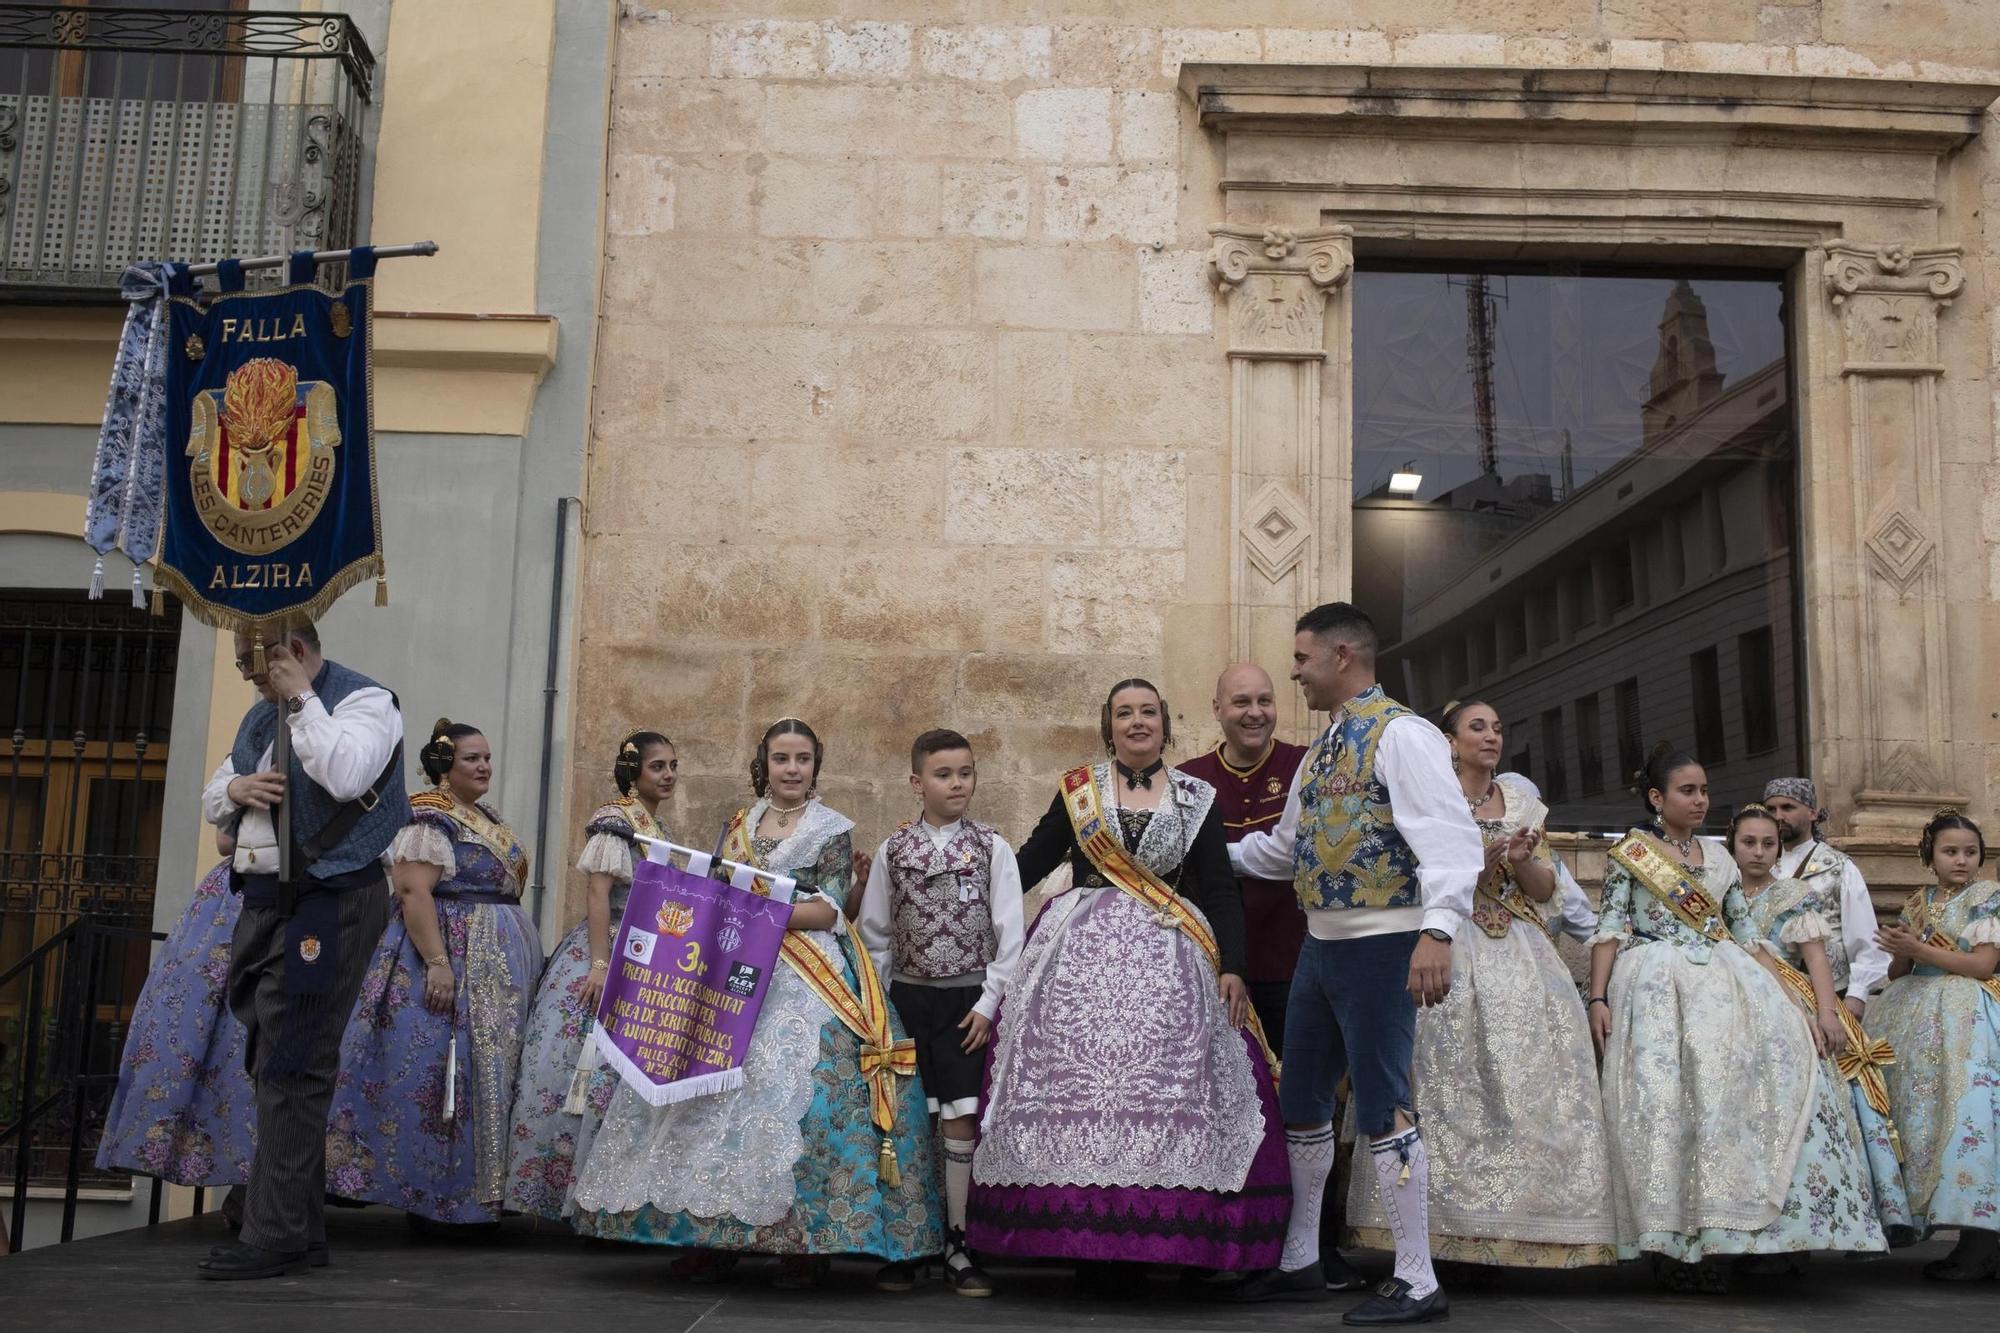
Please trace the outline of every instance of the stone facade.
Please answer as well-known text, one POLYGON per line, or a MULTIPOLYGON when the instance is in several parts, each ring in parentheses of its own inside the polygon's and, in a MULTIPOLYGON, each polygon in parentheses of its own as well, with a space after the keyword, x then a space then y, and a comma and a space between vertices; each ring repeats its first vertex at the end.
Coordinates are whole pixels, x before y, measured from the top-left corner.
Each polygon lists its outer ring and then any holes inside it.
POLYGON ((1758 0, 1249 0, 1225 8, 1187 3, 710 2, 667 9, 627 0, 618 22, 569 808, 588 809, 604 787, 617 734, 650 724, 678 741, 684 786, 667 820, 679 837, 707 843, 747 790, 746 765, 761 726, 784 713, 810 719, 830 749, 824 791, 870 846, 909 813, 906 745, 925 726, 954 725, 975 739, 985 781, 976 812, 1018 840, 1050 797, 1057 772, 1098 753, 1097 708, 1110 681, 1147 674, 1167 691, 1184 756, 1213 738, 1206 703, 1215 671, 1245 653, 1283 674, 1296 609, 1346 592, 1349 489, 1345 281, 1355 254, 1589 254, 1635 261, 1758 261, 1790 269, 1798 311, 1810 745, 1838 823, 1885 883, 1910 879, 1911 823, 1947 797, 1990 815, 2000 790, 2000 692, 1980 662, 2000 640, 1995 365, 2000 355, 2000 140, 1993 131, 2000 38, 1983 1, 1758 0))

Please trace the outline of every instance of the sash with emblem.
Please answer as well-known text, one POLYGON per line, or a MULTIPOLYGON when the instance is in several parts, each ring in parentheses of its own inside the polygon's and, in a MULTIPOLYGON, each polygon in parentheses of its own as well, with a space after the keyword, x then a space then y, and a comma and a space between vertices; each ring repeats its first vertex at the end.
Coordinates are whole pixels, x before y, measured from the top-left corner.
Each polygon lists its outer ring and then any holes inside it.
MULTIPOLYGON (((1836 1009, 1847 1039, 1847 1045, 1833 1056, 1842 1079, 1860 1086, 1869 1105, 1882 1117, 1894 1156, 1899 1163, 1904 1160, 1903 1148, 1891 1112, 1884 1069, 1895 1063, 1894 1050, 1887 1041, 1871 1040, 1844 1004, 1837 1004, 1836 1009)), ((1774 958, 1778 978, 1811 1015, 1817 1012, 1817 998, 1808 976, 1783 958, 1774 958)))
POLYGON ((335 294, 312 285, 316 269, 310 251, 293 254, 285 287, 247 292, 235 260, 221 265, 221 293, 205 304, 185 294, 169 297, 165 344, 165 520, 156 579, 205 623, 254 635, 272 634, 289 621, 318 618, 347 588, 376 578, 378 605, 386 600, 371 404, 370 292, 375 253, 366 247, 353 252, 345 285, 335 294))
MULTIPOLYGON (((1155 924, 1186 934, 1200 949, 1218 975, 1221 967, 1219 948, 1211 931, 1199 914, 1166 883, 1128 852, 1104 815, 1091 767, 1085 766, 1067 772, 1062 779, 1062 797, 1077 844, 1104 880, 1152 910, 1155 924)), ((1254 1007, 1249 1010, 1247 1026, 1267 1058, 1275 1081, 1280 1064, 1269 1045, 1254 1007)))
POLYGON ((1636 830, 1612 847, 1609 855, 1682 922, 1715 943, 1733 938, 1722 917, 1720 905, 1655 836, 1636 830))
MULTIPOLYGON (((877 1172, 887 1189, 900 1189, 902 1181, 894 1145, 896 1088, 894 1079, 915 1077, 917 1066, 914 1040, 895 1036, 886 993, 867 951, 856 946, 851 931, 835 935, 843 957, 852 966, 858 985, 853 989, 817 948, 797 932, 787 931, 779 955, 861 1043, 860 1068, 870 1090, 871 1122, 880 1135, 877 1172)), ((761 868, 747 818, 747 809, 733 814, 723 838, 722 853, 726 859, 761 868)))

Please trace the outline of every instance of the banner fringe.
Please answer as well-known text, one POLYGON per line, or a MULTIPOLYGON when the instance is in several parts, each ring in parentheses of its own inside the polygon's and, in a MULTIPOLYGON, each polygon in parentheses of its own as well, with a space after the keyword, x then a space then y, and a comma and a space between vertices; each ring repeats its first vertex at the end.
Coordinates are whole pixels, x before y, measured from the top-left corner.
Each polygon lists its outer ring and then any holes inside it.
POLYGON ((89 587, 89 599, 94 600, 101 600, 104 593, 105 574, 103 558, 100 554, 96 559, 89 587))

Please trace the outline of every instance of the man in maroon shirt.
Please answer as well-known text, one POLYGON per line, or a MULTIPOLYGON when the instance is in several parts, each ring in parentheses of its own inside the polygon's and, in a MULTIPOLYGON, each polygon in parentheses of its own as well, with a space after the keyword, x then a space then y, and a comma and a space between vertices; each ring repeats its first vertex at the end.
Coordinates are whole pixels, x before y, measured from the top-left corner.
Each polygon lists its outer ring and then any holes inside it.
MULTIPOLYGON (((1277 824, 1306 748, 1275 738, 1277 710, 1272 679, 1259 665, 1241 662, 1225 669, 1218 680, 1212 706, 1224 738, 1214 749, 1180 764, 1179 768, 1216 788, 1216 803, 1229 843, 1277 824)), ((1247 982, 1253 1004, 1274 1051, 1282 1051, 1287 997, 1307 924, 1291 882, 1241 878, 1248 955, 1247 982)))

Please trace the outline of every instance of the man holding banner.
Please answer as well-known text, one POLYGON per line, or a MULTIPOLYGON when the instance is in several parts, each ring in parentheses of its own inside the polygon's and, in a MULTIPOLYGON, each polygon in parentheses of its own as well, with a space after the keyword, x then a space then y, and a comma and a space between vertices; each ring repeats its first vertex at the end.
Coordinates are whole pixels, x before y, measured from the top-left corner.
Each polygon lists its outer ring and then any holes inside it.
MULTIPOLYGON (((257 1092, 257 1141, 238 1244, 221 1247, 199 1267, 203 1278, 231 1280, 299 1273, 326 1260, 322 1216, 326 1122, 341 1034, 388 910, 379 858, 411 814, 401 771, 402 718, 394 696, 368 678, 323 658, 313 622, 347 589, 372 577, 386 601, 372 426, 370 296, 376 252, 367 249, 215 265, 219 291, 205 299, 184 265, 136 265, 122 285, 130 303, 93 468, 85 537, 101 555, 116 547, 139 563, 158 551, 154 601, 169 590, 204 624, 235 631, 235 665, 260 693, 203 796, 206 818, 237 831, 231 887, 245 895, 229 965, 229 1003, 247 1030, 246 1061, 257 1092), (245 268, 287 263, 284 286, 248 291, 245 268), (321 258, 348 260, 347 280, 336 293, 315 285, 321 258)), ((92 596, 103 592, 100 558, 92 596)))

